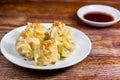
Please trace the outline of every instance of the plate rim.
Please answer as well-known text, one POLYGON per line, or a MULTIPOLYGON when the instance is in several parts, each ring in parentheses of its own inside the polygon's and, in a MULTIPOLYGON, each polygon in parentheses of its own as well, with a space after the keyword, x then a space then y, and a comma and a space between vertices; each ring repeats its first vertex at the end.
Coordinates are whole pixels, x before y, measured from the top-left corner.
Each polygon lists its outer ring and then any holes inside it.
MULTIPOLYGON (((20 64, 13 61, 9 58, 8 59, 8 55, 7 57, 3 49, 2 48, 4 38, 10 33, 16 30, 27 26, 25 24, 24 26, 20 26, 16 28, 13 29, 5 34, 2 38, 0 42, 1 53, 2 53, 7 60, 16 65, 22 67, 30 69, 41 70, 49 70, 60 69, 72 66, 82 61, 89 55, 92 48, 92 43, 89 37, 83 32, 82 31, 75 28, 71 26, 66 25, 66 26, 72 28, 70 29, 74 29, 78 31, 88 40, 89 44, 89 49, 84 57, 83 57, 75 62, 65 66, 57 67, 46 68, 39 66, 34 66, 33 64, 34 67, 27 65, 20 65, 20 64)), ((53 23, 40 23, 43 25, 47 24, 50 25, 53 23)))

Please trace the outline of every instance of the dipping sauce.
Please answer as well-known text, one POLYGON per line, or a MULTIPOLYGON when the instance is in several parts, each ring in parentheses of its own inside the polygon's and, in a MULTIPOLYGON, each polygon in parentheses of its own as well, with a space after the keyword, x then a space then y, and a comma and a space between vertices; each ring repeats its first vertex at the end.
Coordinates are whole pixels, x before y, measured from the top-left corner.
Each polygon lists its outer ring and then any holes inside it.
POLYGON ((106 13, 100 12, 91 12, 89 13, 88 13, 83 16, 85 19, 97 22, 109 22, 114 20, 114 17, 111 15, 106 13))

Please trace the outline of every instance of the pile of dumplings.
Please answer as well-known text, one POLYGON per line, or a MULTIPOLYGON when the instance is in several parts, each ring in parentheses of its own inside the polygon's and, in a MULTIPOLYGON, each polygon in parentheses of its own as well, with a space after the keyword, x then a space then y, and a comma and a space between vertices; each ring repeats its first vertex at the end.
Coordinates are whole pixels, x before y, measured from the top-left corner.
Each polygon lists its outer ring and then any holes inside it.
POLYGON ((22 55, 25 57, 25 60, 30 61, 34 60, 35 62, 34 64, 37 66, 45 66, 50 64, 54 64, 58 61, 62 60, 64 58, 69 57, 72 52, 75 48, 75 44, 73 40, 72 35, 70 31, 70 28, 65 25, 65 24, 61 22, 55 21, 49 29, 48 27, 48 29, 44 27, 44 26, 39 23, 29 23, 24 31, 23 30, 17 39, 15 46, 16 50, 22 55))

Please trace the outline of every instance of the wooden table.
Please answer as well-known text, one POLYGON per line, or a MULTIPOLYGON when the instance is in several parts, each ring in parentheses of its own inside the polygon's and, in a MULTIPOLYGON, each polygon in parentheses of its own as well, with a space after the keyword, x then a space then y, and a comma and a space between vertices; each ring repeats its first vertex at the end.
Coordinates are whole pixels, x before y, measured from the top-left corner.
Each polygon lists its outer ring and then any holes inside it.
POLYGON ((18 0, 20 1, 17 2, 17 0, 12 1, 8 0, 2 0, 4 1, 0 1, 0 41, 4 35, 11 30, 20 26, 24 25, 28 22, 52 22, 55 20, 61 21, 68 25, 72 26, 82 31, 87 35, 88 35, 92 42, 92 49, 89 56, 81 62, 71 67, 63 69, 57 70, 44 71, 38 70, 33 70, 20 67, 15 65, 10 62, 3 56, 1 52, 0 53, 0 80, 45 80, 43 79, 49 80, 47 79, 53 80, 57 79, 58 80, 109 80, 120 80, 120 22, 119 22, 112 26, 104 28, 96 28, 88 25, 84 23, 77 17, 76 12, 79 8, 85 5, 92 4, 103 4, 111 6, 116 8, 120 11, 120 0, 70 0, 62 0, 58 1, 52 0, 53 1, 44 0, 40 2, 37 0, 34 1, 32 0, 28 2, 27 0, 23 1, 18 0))

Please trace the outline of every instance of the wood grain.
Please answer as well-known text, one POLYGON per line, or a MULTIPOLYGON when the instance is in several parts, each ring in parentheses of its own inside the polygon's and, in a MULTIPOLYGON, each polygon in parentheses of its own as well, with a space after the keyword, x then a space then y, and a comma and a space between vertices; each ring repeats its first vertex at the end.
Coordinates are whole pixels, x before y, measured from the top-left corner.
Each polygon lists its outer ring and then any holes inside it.
POLYGON ((12 1, 4 0, 0 2, 0 41, 4 35, 11 30, 23 25, 26 25, 27 22, 53 22, 54 20, 58 20, 64 22, 64 23, 82 31, 91 39, 92 45, 92 49, 89 56, 86 59, 79 63, 71 67, 63 69, 57 70, 44 71, 38 70, 32 70, 20 67, 15 65, 11 63, 3 56, 1 52, 0 53, 0 80, 120 80, 120 22, 119 22, 114 25, 104 28, 98 28, 90 26, 84 23, 77 17, 76 12, 79 8, 85 5, 92 4, 103 4, 111 6, 116 8, 120 11, 120 1, 118 0, 90 0, 50 0, 40 0, 42 1, 36 0, 10 0, 12 1))

